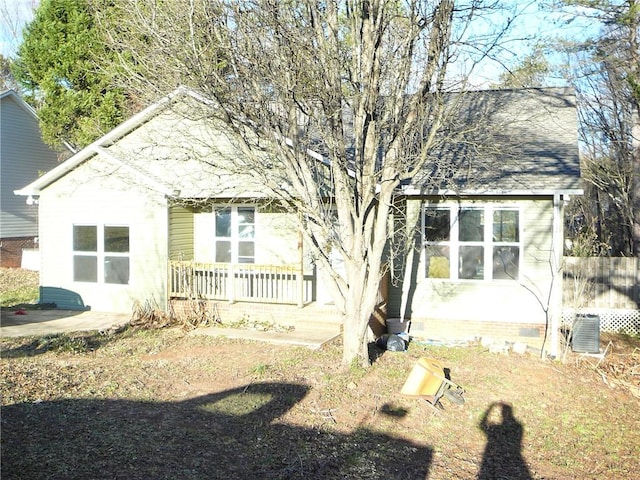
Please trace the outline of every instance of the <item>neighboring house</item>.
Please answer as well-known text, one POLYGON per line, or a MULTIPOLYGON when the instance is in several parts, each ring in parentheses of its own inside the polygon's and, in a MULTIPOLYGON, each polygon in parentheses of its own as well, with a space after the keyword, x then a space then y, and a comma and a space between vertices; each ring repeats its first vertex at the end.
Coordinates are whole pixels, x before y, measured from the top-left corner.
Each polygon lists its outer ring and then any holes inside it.
POLYGON ((14 191, 35 180, 42 174, 54 168, 58 162, 58 153, 49 148, 42 140, 36 113, 14 90, 0 91, 0 250, 0 267, 21 267, 23 249, 37 249, 38 223, 38 209, 35 200, 14 195, 14 191))
MULTIPOLYGON (((239 175, 229 167, 241 161, 241 155, 224 133, 224 126, 194 118, 190 104, 207 104, 206 100, 186 89, 181 89, 136 115, 17 193, 39 197, 41 220, 42 284, 77 291, 94 310, 130 312, 135 300, 188 311, 190 299, 209 298, 223 319, 240 317, 292 322, 300 318, 333 321, 338 318, 323 287, 322 273, 311 264, 291 216, 273 206, 257 175, 239 175), (216 138, 212 145, 193 139, 216 138)), ((577 118, 573 94, 563 89, 535 89, 531 90, 474 92, 468 95, 459 113, 459 126, 448 132, 455 142, 443 142, 427 177, 417 178, 399 190, 408 214, 400 223, 416 241, 412 256, 390 259, 392 275, 384 285, 387 316, 412 320, 411 333, 432 337, 464 337, 492 333, 500 337, 541 343, 545 324, 562 304, 557 274, 563 246, 563 205, 569 195, 581 194, 577 139, 577 118)))

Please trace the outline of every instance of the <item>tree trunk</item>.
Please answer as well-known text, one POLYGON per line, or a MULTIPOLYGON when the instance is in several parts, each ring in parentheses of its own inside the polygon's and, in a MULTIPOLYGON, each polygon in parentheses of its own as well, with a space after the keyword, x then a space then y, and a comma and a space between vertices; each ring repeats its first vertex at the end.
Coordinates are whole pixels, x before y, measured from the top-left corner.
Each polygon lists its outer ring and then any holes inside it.
POLYGON ((379 272, 370 272, 371 276, 367 278, 362 277, 358 287, 349 288, 345 304, 345 308, 343 328, 343 364, 350 365, 357 361, 360 366, 369 366, 368 338, 367 331, 369 323, 377 302, 379 282, 371 280, 379 278, 379 272))
POLYGON ((640 256, 640 114, 636 111, 634 114, 634 120, 632 130, 632 143, 633 147, 632 154, 632 174, 631 197, 633 217, 632 234, 633 249, 632 254, 635 256, 640 256))

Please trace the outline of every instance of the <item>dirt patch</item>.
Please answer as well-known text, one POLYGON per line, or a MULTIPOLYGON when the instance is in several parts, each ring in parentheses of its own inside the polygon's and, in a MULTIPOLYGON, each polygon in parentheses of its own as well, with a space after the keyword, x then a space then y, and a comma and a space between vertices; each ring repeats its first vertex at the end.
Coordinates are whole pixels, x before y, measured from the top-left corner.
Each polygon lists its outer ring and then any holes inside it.
MULTIPOLYGON (((624 385, 606 381, 592 363, 575 355, 564 364, 542 360, 533 355, 493 354, 479 346, 455 348, 423 346, 414 343, 403 353, 384 352, 371 368, 344 368, 340 365, 341 349, 337 342, 318 350, 188 335, 179 330, 152 331, 127 331, 114 335, 84 334, 35 339, 3 339, 0 366, 2 402, 2 478, 141 478, 269 478, 280 479, 373 478, 519 478, 554 479, 577 478, 629 478, 635 474, 640 436, 639 401, 624 385), (421 400, 404 397, 398 393, 416 361, 423 356, 438 358, 450 369, 452 380, 465 388, 466 404, 459 406, 443 400, 444 409, 437 411, 421 400)), ((632 353, 638 339, 613 338, 616 354, 632 353)))

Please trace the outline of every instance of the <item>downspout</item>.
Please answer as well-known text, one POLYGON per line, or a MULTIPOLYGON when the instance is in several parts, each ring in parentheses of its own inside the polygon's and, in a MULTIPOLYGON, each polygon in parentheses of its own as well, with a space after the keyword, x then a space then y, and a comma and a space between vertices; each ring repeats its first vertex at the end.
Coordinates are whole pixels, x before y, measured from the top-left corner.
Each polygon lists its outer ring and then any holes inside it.
POLYGON ((551 330, 549 339, 550 343, 547 349, 547 356, 551 358, 558 358, 559 336, 559 332, 562 315, 562 267, 564 236, 563 214, 564 208, 564 199, 562 194, 558 193, 554 193, 553 200, 553 229, 550 262, 551 260, 552 279, 550 297, 550 326, 551 330))

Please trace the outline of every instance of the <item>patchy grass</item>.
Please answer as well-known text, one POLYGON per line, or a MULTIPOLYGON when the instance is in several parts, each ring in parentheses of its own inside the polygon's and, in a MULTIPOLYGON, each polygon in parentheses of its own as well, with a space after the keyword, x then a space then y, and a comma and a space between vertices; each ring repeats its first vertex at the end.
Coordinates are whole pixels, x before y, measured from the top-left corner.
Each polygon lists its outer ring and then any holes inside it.
POLYGON ((411 343, 407 353, 382 352, 371 368, 341 367, 341 344, 335 343, 318 350, 191 335, 181 328, 154 330, 127 329, 111 335, 91 333, 0 339, 0 392, 2 407, 1 478, 22 479, 75 478, 179 479, 224 478, 317 479, 484 479, 501 478, 546 479, 591 478, 626 479, 637 475, 637 453, 640 448, 640 338, 627 335, 602 335, 603 348, 611 343, 608 356, 603 360, 569 353, 565 363, 547 361, 531 355, 493 354, 478 346, 452 348, 411 343), (452 380, 466 389, 464 406, 443 401, 444 410, 435 410, 423 400, 400 396, 399 391, 416 361, 423 356, 438 358, 450 371, 452 380))
POLYGON ((12 307, 18 305, 28 305, 36 303, 39 295, 38 285, 39 283, 39 272, 22 269, 8 268, 0 268, 0 306, 5 307, 12 307))
MULTIPOLYGON (((336 343, 317 351, 212 337, 193 336, 178 329, 151 331, 128 330, 110 336, 88 333, 38 338, 1 339, 0 388, 2 396, 2 478, 103 478, 106 471, 113 478, 272 478, 276 479, 401 478, 520 478, 553 479, 580 478, 629 478, 635 474, 640 437, 639 400, 621 385, 605 382, 594 362, 573 356, 565 365, 529 356, 492 354, 478 346, 452 348, 411 345, 407 353, 384 352, 370 368, 342 368, 340 344, 336 343), (444 409, 436 411, 423 400, 403 397, 398 393, 417 359, 423 356, 439 358, 451 371, 452 380, 466 388, 466 403, 460 406, 443 401, 444 409), (510 405, 513 417, 503 417, 510 405)), ((639 343, 610 337, 617 355, 630 355, 639 343)))

